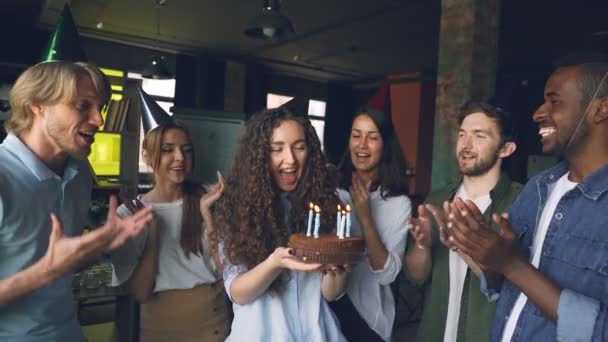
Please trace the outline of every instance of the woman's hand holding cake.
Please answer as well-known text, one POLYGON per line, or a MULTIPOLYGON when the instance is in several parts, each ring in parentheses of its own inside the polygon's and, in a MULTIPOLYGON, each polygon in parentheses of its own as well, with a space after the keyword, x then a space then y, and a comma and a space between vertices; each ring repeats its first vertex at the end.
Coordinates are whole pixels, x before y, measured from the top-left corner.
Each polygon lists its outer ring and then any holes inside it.
POLYGON ((296 271, 315 271, 320 269, 322 265, 318 263, 306 263, 299 260, 295 257, 293 249, 284 247, 277 247, 274 252, 270 255, 268 259, 278 268, 284 268, 296 271))

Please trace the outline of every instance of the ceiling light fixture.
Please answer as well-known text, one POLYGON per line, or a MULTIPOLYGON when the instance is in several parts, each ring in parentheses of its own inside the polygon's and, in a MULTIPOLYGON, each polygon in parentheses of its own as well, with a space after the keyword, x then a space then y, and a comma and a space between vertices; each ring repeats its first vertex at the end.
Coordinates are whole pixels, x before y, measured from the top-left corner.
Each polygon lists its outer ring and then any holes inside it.
MULTIPOLYGON (((166 64, 163 56, 157 54, 153 54, 144 67, 142 71, 142 77, 152 79, 172 79, 173 77, 166 64)), ((167 0, 155 0, 156 8, 156 20, 157 28, 156 45, 160 39, 160 8, 166 4, 167 0)))
POLYGON ((261 13, 250 20, 244 32, 250 38, 266 40, 277 39, 289 34, 294 34, 294 29, 292 23, 287 17, 280 13, 280 0, 264 0, 264 5, 261 13))

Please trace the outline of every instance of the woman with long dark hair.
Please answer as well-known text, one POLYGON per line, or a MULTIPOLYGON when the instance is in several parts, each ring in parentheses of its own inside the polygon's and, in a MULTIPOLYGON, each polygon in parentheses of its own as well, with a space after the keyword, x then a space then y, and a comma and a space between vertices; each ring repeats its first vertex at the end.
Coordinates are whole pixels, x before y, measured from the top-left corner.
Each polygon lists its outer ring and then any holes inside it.
POLYGON ((370 109, 365 109, 358 112, 352 123, 348 147, 338 168, 340 177, 339 194, 341 200, 353 206, 352 219, 352 234, 361 236, 365 239, 367 260, 354 266, 349 277, 346 295, 336 302, 332 303, 332 308, 339 318, 344 334, 349 341, 390 341, 395 312, 394 298, 390 286, 401 269, 404 255, 411 209, 406 176, 407 165, 396 135, 389 115, 370 109))

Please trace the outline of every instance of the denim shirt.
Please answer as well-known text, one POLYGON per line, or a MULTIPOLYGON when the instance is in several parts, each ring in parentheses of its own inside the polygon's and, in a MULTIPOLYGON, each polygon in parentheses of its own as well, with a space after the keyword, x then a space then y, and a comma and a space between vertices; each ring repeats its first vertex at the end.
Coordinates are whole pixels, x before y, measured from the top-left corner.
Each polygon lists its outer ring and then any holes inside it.
MULTIPOLYGON (((608 341, 608 180, 608 165, 604 165, 601 169, 592 174, 561 198, 553 214, 542 249, 541 257, 538 269, 562 289, 559 301, 557 323, 550 320, 532 301, 528 300, 520 315, 511 341, 608 341)), ((568 164, 563 162, 531 179, 526 185, 510 209, 511 224, 517 234, 522 253, 529 257, 536 229, 548 196, 548 186, 555 182, 569 170, 568 164)), ((492 329, 491 341, 500 341, 509 315, 520 293, 520 289, 506 279, 501 290, 492 329)))

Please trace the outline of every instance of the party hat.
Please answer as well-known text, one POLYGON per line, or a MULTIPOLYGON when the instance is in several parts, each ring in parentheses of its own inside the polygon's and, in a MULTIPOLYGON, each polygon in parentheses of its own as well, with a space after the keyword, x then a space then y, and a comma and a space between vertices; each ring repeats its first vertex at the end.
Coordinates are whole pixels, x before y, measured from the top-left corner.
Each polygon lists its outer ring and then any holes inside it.
POLYGON ((138 95, 140 103, 141 109, 141 114, 144 131, 146 133, 152 129, 160 125, 169 124, 174 123, 173 119, 157 104, 155 100, 150 97, 144 90, 138 87, 138 95))
POLYGON ((42 61, 53 61, 57 60, 76 61, 82 61, 86 60, 84 50, 83 50, 79 40, 79 35, 69 6, 66 2, 61 15, 57 20, 55 32, 52 35, 47 48, 43 54, 42 61))
POLYGON ((383 113, 390 113, 390 80, 386 77, 376 92, 368 102, 367 107, 383 113))
POLYGON ((287 109, 296 115, 299 116, 307 117, 309 113, 308 114, 308 109, 309 99, 305 97, 294 97, 294 98, 290 100, 279 107, 287 109))

